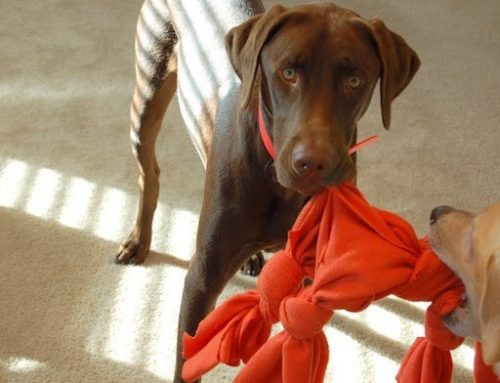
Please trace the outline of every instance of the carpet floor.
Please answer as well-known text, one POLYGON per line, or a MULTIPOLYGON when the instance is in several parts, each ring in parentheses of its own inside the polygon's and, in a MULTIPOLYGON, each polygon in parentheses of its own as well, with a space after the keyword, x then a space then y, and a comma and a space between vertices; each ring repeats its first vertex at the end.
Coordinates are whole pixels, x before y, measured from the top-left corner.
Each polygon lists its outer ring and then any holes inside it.
MULTIPOLYGON (((133 49, 135 25, 141 1, 92 0, 81 2, 65 0, 19 1, 0 1, 0 383, 146 382, 165 383, 172 380, 177 318, 183 280, 193 249, 203 186, 203 167, 187 137, 176 103, 169 109, 157 148, 162 173, 160 202, 156 217, 152 254, 144 265, 125 267, 113 264, 114 253, 131 228, 138 202, 137 171, 128 139, 128 110, 134 82, 133 49)), ((360 125, 361 137, 377 132, 382 139, 359 155, 359 184, 371 203, 405 216, 425 236, 430 209, 443 203, 478 211, 500 198, 500 79, 498 68, 500 58, 500 4, 497 0, 467 1, 338 0, 340 4, 368 17, 380 17, 415 48, 423 65, 408 89, 394 102, 391 131, 383 131, 377 95, 360 125)), ((421 333, 425 304, 412 304, 390 297, 357 314, 338 312, 326 330, 331 350, 326 382, 391 382, 408 345, 421 333)), ((471 382, 472 342, 466 343, 455 352, 454 382, 471 382)), ((255 285, 255 280, 236 275, 224 292, 224 297, 255 285)), ((221 367, 207 375, 205 382, 231 382, 236 369, 221 367)))

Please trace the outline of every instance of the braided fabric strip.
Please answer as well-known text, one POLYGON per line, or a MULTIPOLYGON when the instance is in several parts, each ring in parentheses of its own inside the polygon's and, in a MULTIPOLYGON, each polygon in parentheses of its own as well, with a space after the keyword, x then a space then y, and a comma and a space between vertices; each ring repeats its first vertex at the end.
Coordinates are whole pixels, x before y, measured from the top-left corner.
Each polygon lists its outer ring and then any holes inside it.
MULTIPOLYGON (((274 383, 322 383, 328 361, 328 345, 322 329, 330 320, 335 310, 361 311, 372 302, 392 294, 408 300, 432 302, 427 311, 425 322, 425 337, 417 339, 406 355, 396 378, 399 383, 450 383, 452 373, 452 361, 450 351, 462 343, 464 339, 455 336, 444 327, 441 317, 451 312, 458 306, 464 288, 461 282, 435 255, 425 239, 419 240, 410 224, 397 215, 372 207, 354 185, 346 183, 338 187, 328 189, 313 197, 305 206, 289 234, 286 248, 274 255, 264 268, 256 290, 237 295, 221 305, 201 323, 194 337, 186 335, 184 339, 184 354, 186 361, 183 371, 183 379, 189 382, 195 380, 220 362, 236 366, 241 360, 247 364, 235 379, 237 383, 269 382, 274 383), (271 325, 277 321, 282 321, 284 330, 269 340, 271 325), (313 278, 313 284, 306 287, 302 284, 305 274, 313 278)), ((480 354, 476 359, 476 383, 499 383, 489 378, 480 354)))

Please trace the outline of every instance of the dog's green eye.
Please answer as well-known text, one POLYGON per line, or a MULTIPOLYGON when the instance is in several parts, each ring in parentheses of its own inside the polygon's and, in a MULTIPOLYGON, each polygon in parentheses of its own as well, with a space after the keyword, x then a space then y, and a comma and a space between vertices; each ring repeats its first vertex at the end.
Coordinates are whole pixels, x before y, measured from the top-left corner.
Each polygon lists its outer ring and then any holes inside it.
POLYGON ((361 79, 357 76, 353 75, 348 78, 348 82, 349 84, 352 88, 356 88, 360 86, 361 84, 361 79))
POLYGON ((287 68, 286 68, 282 71, 282 75, 285 80, 289 82, 295 82, 297 77, 297 73, 295 69, 290 67, 289 67, 287 68))

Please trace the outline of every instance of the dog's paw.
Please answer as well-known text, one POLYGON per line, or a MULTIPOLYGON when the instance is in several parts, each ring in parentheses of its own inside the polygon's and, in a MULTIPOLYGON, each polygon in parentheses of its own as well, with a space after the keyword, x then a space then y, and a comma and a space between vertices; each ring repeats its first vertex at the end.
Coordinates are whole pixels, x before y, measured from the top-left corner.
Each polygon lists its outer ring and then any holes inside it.
POLYGON ((263 252, 258 252, 250 257, 244 264, 241 268, 241 273, 245 275, 254 276, 254 277, 259 275, 263 268, 265 263, 265 259, 262 253, 263 252))
POLYGON ((119 249, 118 253, 115 255, 114 262, 118 264, 139 264, 143 263, 149 250, 149 246, 144 245, 143 242, 135 238, 132 234, 128 239, 123 242, 119 249))

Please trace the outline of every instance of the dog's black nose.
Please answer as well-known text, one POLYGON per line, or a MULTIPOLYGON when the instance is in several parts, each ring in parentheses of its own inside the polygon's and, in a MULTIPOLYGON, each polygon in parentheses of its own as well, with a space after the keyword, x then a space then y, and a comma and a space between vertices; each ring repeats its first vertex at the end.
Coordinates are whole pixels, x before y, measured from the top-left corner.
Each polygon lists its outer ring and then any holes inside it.
POLYGON ((430 223, 433 224, 442 216, 454 210, 455 209, 451 207, 446 205, 442 205, 435 208, 431 211, 430 219, 430 223))
POLYGON ((298 143, 293 152, 293 160, 292 165, 295 171, 300 175, 308 174, 317 177, 323 177, 331 172, 331 160, 333 156, 331 152, 317 144, 313 145, 310 143, 298 143))

